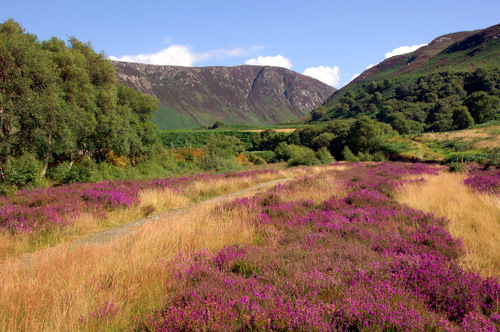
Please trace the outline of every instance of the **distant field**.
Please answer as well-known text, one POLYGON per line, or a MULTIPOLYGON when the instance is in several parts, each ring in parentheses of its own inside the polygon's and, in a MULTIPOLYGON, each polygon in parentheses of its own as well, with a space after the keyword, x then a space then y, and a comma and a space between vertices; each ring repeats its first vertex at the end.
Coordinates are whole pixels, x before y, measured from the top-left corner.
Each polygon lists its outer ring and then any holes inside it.
MULTIPOLYGON (((295 131, 297 129, 295 128, 282 128, 278 129, 273 129, 277 132, 281 132, 290 133, 295 131)), ((261 132, 265 130, 266 129, 255 129, 251 130, 242 130, 242 132, 261 132)))
POLYGON ((460 143, 469 149, 473 149, 482 150, 492 148, 500 148, 500 124, 495 124, 493 125, 457 131, 434 133, 426 133, 414 139, 417 141, 423 142, 436 141, 455 141, 460 143))
POLYGON ((414 158, 422 160, 448 161, 453 160, 475 161, 481 163, 487 163, 493 159, 497 160, 500 150, 500 123, 497 121, 484 125, 476 126, 469 129, 448 132, 426 133, 419 135, 411 135, 392 137, 388 137, 384 143, 389 150, 394 152, 394 156, 400 156, 404 158, 414 158))

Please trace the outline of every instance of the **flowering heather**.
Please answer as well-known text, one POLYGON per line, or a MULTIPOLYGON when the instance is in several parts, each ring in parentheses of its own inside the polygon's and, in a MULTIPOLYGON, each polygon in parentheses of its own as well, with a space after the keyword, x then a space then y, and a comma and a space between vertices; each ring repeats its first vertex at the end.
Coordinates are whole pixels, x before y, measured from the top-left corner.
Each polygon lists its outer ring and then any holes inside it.
POLYGON ((130 207, 139 203, 138 195, 141 191, 151 189, 163 189, 167 188, 176 191, 181 191, 190 184, 197 181, 209 182, 228 178, 253 178, 260 174, 276 172, 273 170, 220 174, 216 175, 206 174, 174 178, 167 178, 160 180, 130 180, 108 181, 97 183, 80 183, 51 188, 21 191, 11 197, 0 196, 0 230, 5 230, 15 233, 23 233, 52 228, 71 225, 74 218, 82 214, 87 213, 102 216, 107 211, 130 207))
POLYGON ((471 172, 468 178, 464 180, 464 183, 474 189, 480 192, 500 194, 500 169, 495 171, 475 171, 471 172))
POLYGON ((463 270, 457 261, 464 251, 463 245, 446 231, 447 220, 400 205, 391 198, 394 189, 406 181, 405 176, 417 177, 423 174, 436 174, 436 169, 428 166, 390 163, 372 164, 356 163, 344 171, 335 171, 337 180, 344 181, 347 192, 342 198, 334 195, 321 203, 305 200, 283 202, 293 186, 310 184, 322 179, 314 176, 301 181, 279 186, 252 198, 239 199, 227 204, 244 206, 253 211, 257 218, 250 220, 265 236, 266 230, 275 229, 268 236, 279 237, 273 241, 261 241, 253 247, 229 247, 213 254, 207 252, 199 253, 175 272, 180 282, 161 309, 145 318, 138 318, 137 329, 151 331, 423 331, 500 331, 500 285, 497 279, 485 279, 476 274, 463 270))

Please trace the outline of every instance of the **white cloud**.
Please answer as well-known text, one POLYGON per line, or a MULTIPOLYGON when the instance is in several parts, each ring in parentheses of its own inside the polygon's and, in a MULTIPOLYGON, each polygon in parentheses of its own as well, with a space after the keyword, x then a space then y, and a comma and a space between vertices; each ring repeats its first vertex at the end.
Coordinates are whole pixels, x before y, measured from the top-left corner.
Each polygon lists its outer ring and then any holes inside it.
POLYGON ((200 53, 194 52, 191 46, 185 45, 170 45, 170 46, 156 53, 132 55, 127 55, 119 57, 110 56, 109 59, 119 61, 135 62, 159 65, 173 65, 190 67, 196 64, 196 63, 210 59, 217 59, 241 56, 246 56, 262 48, 263 47, 258 46, 247 48, 217 49, 200 53))
POLYGON ((303 74, 311 77, 315 78, 324 83, 335 87, 338 86, 340 79, 340 70, 338 66, 330 67, 320 66, 318 67, 311 67, 304 70, 303 74))
POLYGON ((374 64, 370 64, 370 65, 366 67, 367 70, 375 66, 374 64))
POLYGON ((408 46, 403 46, 396 48, 390 52, 386 53, 385 56, 386 59, 393 56, 407 53, 412 52, 423 46, 427 46, 427 44, 422 44, 418 45, 408 46))
POLYGON ((283 67, 288 69, 292 69, 293 65, 290 60, 291 59, 286 58, 281 55, 278 54, 277 56, 259 56, 256 60, 255 58, 247 60, 245 64, 249 65, 268 66, 272 66, 283 67))
POLYGON ((346 85, 355 79, 361 74, 359 73, 354 75, 353 75, 351 79, 346 83, 346 85))

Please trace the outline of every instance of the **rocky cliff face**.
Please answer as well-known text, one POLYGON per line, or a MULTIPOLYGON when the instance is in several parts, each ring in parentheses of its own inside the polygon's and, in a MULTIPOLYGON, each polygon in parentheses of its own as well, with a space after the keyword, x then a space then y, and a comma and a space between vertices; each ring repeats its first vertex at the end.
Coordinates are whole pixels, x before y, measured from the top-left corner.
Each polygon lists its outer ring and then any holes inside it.
POLYGON ((191 128, 210 125, 219 120, 228 124, 246 124, 251 125, 274 124, 291 120, 303 116, 323 103, 336 89, 317 80, 297 73, 284 68, 252 66, 220 67, 192 67, 162 66, 120 62, 113 62, 119 82, 149 95, 156 96, 160 101, 159 110, 155 116, 155 121, 160 129, 191 128))

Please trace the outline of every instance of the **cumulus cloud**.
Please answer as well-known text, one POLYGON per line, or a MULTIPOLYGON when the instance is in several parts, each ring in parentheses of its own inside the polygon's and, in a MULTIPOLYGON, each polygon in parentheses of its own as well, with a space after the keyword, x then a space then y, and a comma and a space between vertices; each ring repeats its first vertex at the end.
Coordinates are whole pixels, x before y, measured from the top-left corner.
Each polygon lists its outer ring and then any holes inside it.
POLYGON ((257 58, 250 59, 245 62, 245 64, 249 65, 270 66, 284 67, 285 68, 290 69, 294 66, 293 65, 289 59, 279 54, 275 56, 260 56, 257 58))
POLYGON ((386 59, 393 56, 407 53, 412 52, 423 46, 427 46, 427 44, 422 44, 418 45, 408 46, 403 46, 396 48, 390 52, 386 53, 385 56, 386 59))
POLYGON ((338 66, 330 67, 321 66, 317 67, 311 67, 304 70, 303 74, 314 78, 326 84, 336 87, 338 86, 340 79, 340 70, 338 66))
POLYGON ((218 59, 241 56, 246 56, 262 48, 263 47, 258 46, 246 48, 217 49, 204 52, 195 52, 191 46, 187 45, 170 45, 170 46, 160 51, 155 53, 132 55, 127 55, 119 57, 110 56, 109 59, 118 61, 135 62, 159 65, 173 65, 190 67, 196 64, 196 63, 210 59, 218 59))

